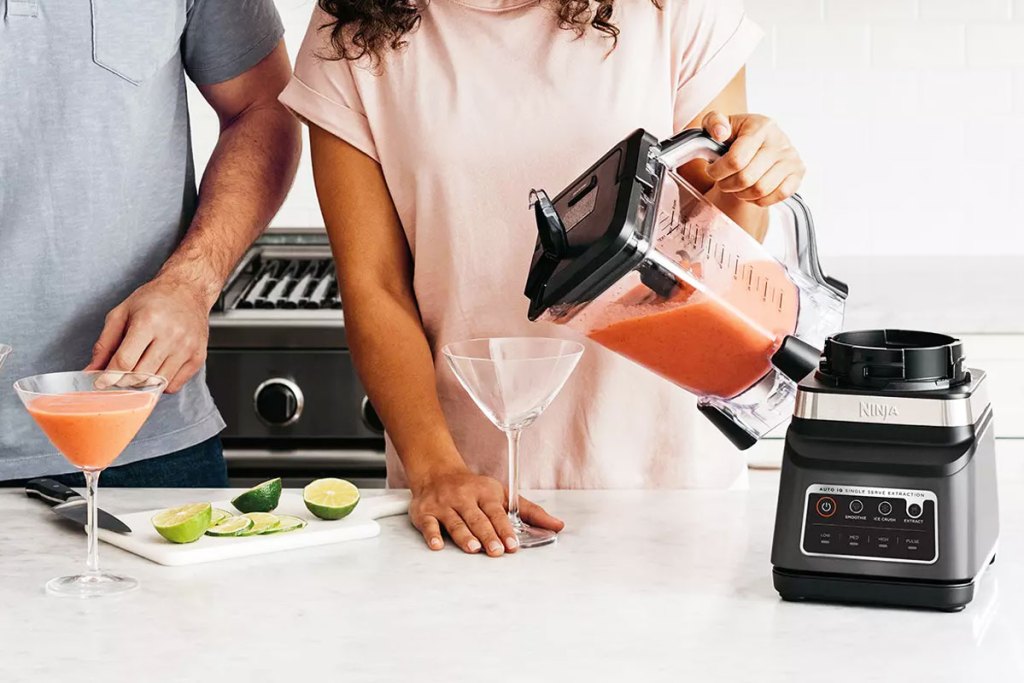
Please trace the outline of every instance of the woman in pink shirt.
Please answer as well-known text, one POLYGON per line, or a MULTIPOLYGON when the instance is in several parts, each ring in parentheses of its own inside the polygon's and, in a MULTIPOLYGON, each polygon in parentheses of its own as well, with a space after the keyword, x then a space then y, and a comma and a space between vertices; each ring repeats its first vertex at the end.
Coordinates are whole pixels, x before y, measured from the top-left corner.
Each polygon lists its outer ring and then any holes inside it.
MULTIPOLYGON (((699 161, 682 170, 689 180, 751 233, 764 229, 765 207, 795 192, 805 169, 787 138, 769 118, 747 113, 743 66, 762 34, 733 0, 319 0, 283 101, 309 123, 315 184, 338 267, 349 343, 363 383, 388 430, 388 484, 412 488, 411 520, 432 550, 443 548, 442 528, 462 550, 495 556, 517 549, 505 512, 503 436, 478 411, 438 356, 449 341, 486 336, 567 335, 568 330, 529 322, 523 289, 537 233, 527 199, 531 187, 562 188, 630 131, 641 126, 662 139, 688 127, 702 126, 720 140, 733 140, 729 154, 711 165, 699 161)), ((664 380, 589 342, 582 363, 560 397, 523 437, 522 485, 526 488, 726 487, 745 482, 742 456, 695 417, 694 398, 664 380)), ((563 523, 529 501, 522 501, 522 516, 529 524, 560 530, 563 523)))

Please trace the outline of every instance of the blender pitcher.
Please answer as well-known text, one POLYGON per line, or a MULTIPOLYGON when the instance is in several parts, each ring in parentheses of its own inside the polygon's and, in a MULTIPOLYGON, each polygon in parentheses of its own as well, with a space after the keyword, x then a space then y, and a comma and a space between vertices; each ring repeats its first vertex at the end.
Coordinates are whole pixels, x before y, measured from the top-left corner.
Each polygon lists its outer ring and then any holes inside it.
POLYGON ((738 447, 747 448, 791 415, 797 382, 817 367, 824 339, 842 326, 847 286, 823 273, 818 260, 810 211, 797 195, 773 208, 765 243, 759 242, 716 208, 674 170, 697 157, 711 161, 728 150, 701 130, 688 130, 662 143, 641 129, 626 138, 551 201, 542 189, 530 193, 539 235, 526 286, 530 319, 564 324, 697 395, 699 409, 738 447))

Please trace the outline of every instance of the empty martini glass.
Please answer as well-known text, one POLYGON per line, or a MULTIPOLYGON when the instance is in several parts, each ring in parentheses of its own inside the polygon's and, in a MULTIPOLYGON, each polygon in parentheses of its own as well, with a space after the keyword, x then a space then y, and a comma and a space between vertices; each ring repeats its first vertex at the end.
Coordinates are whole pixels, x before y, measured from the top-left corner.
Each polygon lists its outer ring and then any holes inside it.
POLYGON ((2 367, 5 359, 12 350, 10 346, 0 343, 0 367, 2 367))
POLYGON ((115 460, 134 438, 151 413, 167 383, 164 378, 143 373, 112 371, 81 371, 44 374, 18 380, 13 386, 27 410, 52 443, 70 463, 83 472, 86 482, 88 551, 86 573, 56 578, 45 584, 49 593, 63 596, 96 597, 121 593, 138 588, 138 581, 133 578, 99 571, 98 563, 96 498, 99 474, 115 460))
POLYGON ((485 415, 506 434, 508 441, 508 516, 517 536, 520 547, 527 548, 545 545, 556 540, 556 532, 529 526, 519 518, 519 444, 521 432, 538 418, 558 394, 575 368, 584 350, 580 343, 554 338, 508 338, 476 339, 449 344, 443 348, 443 353, 458 380, 485 415))

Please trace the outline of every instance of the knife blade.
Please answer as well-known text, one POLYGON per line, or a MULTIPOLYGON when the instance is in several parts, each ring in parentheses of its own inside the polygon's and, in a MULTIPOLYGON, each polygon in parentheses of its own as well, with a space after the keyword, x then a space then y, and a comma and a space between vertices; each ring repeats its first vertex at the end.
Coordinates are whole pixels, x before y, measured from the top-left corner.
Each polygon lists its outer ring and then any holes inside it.
MULTIPOLYGON (((46 478, 37 478, 26 482, 25 491, 27 496, 37 498, 52 505, 55 513, 65 518, 85 526, 87 522, 87 500, 72 489, 54 480, 46 478)), ((119 533, 132 533, 131 528, 118 518, 102 509, 98 509, 97 523, 99 527, 119 533)))

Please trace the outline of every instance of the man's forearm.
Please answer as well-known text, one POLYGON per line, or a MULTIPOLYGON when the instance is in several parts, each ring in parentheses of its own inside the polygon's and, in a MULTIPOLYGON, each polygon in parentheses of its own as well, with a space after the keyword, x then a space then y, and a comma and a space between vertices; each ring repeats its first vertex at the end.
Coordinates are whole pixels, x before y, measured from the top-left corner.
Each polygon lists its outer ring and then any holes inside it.
POLYGON ((261 234, 282 204, 294 178, 301 150, 299 124, 283 106, 275 102, 249 108, 223 125, 218 142, 204 173, 200 188, 197 210, 187 233, 179 247, 161 269, 159 276, 193 286, 211 307, 232 269, 254 240, 261 234))

